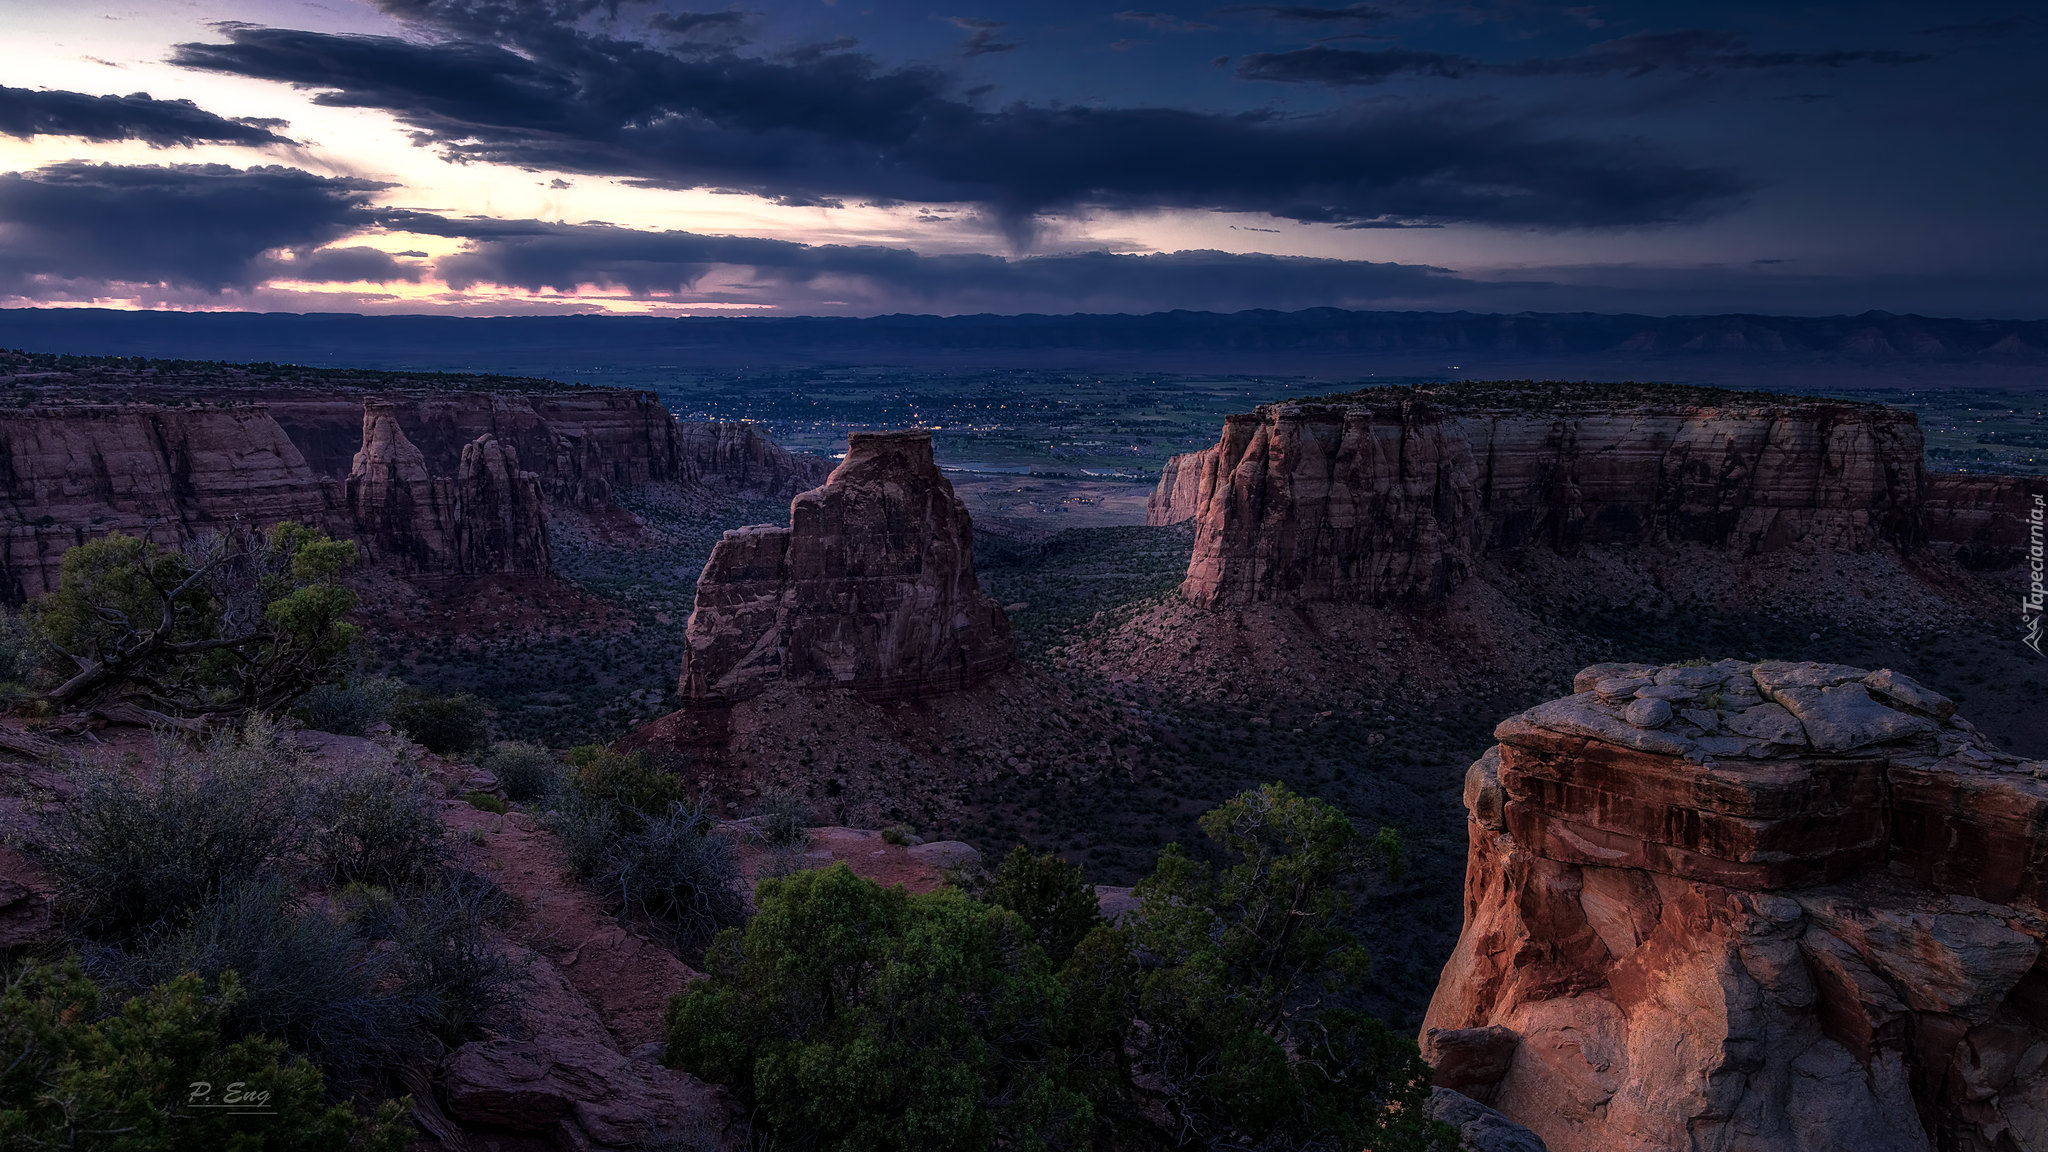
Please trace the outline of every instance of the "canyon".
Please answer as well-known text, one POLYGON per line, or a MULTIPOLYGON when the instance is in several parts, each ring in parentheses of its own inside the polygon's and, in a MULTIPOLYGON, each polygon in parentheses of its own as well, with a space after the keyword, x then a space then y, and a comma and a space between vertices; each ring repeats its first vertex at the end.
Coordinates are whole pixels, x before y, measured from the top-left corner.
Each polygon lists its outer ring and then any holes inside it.
POLYGON ((1462 933, 1430 1005, 1421 1037, 1439 1086, 1459 1091, 1534 1130, 1553 1152, 1695 1148, 1739 1152, 2031 1148, 2048 1139, 2048 922, 2040 914, 2048 853, 2048 766, 1997 749, 1944 697, 1898 673, 1828 664, 1724 661, 1683 665, 1599 664, 1577 673, 1574 693, 1507 718, 1465 778, 1469 844, 1462 933))
POLYGON ((1169 460, 1148 507, 1149 524, 1193 523, 1197 537, 1183 592, 1193 602, 1217 608, 1263 602, 1435 602, 1472 575, 1481 558, 1511 556, 1538 545, 1567 553, 1582 547, 1703 544, 1739 557, 1793 549, 1922 551, 1982 568, 2010 566, 2024 550, 2016 509, 2030 487, 2026 478, 1930 473, 1924 465, 1921 434, 1912 413, 1876 405, 1701 388, 1509 383, 1392 388, 1269 405, 1228 419, 1217 445, 1169 460))

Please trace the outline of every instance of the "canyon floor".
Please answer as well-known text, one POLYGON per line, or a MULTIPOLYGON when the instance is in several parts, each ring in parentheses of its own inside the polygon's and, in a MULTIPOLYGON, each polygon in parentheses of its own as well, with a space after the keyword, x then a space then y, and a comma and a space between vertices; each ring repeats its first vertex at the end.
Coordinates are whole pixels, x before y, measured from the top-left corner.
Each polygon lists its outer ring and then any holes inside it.
MULTIPOLYGON (((736 816, 764 789, 803 794, 821 822, 868 827, 904 822, 929 839, 962 839, 993 855, 1018 842, 1080 862, 1097 883, 1128 886, 1149 871, 1161 844, 1202 845, 1198 816, 1243 788, 1275 779, 1338 804, 1365 824, 1398 827, 1408 851, 1402 874, 1360 895, 1360 920, 1375 953, 1376 977, 1361 1002, 1404 1029, 1416 1025, 1458 931, 1465 839, 1460 783, 1501 718, 1568 691, 1573 670, 1599 660, 1811 659, 1901 670, 1949 695, 2003 747, 2026 756, 2048 754, 2048 709, 2040 670, 2008 628, 2013 578, 1903 562, 1893 553, 1736 559, 1705 549, 1590 551, 1568 559, 1539 548, 1487 568, 1434 610, 1325 605, 1216 612, 1194 607, 1177 594, 1193 538, 1188 527, 1077 526, 1063 514, 1004 515, 978 520, 976 549, 982 586, 1008 609, 1018 639, 1018 666, 972 690, 926 701, 873 703, 839 692, 774 691, 669 735, 686 753, 681 767, 736 816)), ((555 533, 560 579, 544 587, 487 592, 447 611, 447 632, 384 635, 383 668, 436 690, 470 690, 496 706, 501 735, 557 745, 614 740, 675 710, 674 675, 697 572, 724 527, 787 520, 782 503, 689 496, 653 488, 628 498, 643 528, 568 523, 555 533)), ((1049 480, 1021 480, 969 498, 1082 495, 1049 480)))

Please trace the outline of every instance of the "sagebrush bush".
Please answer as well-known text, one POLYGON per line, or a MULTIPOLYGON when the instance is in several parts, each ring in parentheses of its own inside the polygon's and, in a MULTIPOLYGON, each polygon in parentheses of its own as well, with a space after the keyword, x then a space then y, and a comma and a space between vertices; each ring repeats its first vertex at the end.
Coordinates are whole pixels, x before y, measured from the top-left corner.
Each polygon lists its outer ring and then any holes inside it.
POLYGON ((276 1041, 254 1037, 233 1041, 223 1034, 223 1015, 241 1002, 242 990, 233 973, 223 975, 211 999, 197 976, 186 974, 154 987, 106 1015, 103 995, 74 963, 29 966, 0 993, 0 1045, 12 1059, 0 1072, 0 1130, 10 1148, 124 1152, 402 1152, 414 1138, 402 1105, 388 1102, 366 1121, 347 1106, 327 1103, 321 1071, 314 1065, 289 1057, 276 1041), (261 1093, 266 1107, 254 1111, 222 1108, 230 1084, 247 1094, 261 1093), (210 1085, 213 1091, 195 1100, 198 1084, 210 1085))
POLYGON ((392 905, 389 927, 408 986, 417 992, 423 1026, 451 1048, 467 1039, 478 1019, 489 1010, 510 1000, 528 981, 525 968, 508 957, 489 936, 489 928, 505 919, 507 902, 502 891, 487 878, 458 871, 441 886, 392 905))
POLYGON ((491 711, 484 702, 469 694, 431 695, 409 689, 397 696, 390 708, 390 723, 435 754, 455 754, 483 749, 491 740, 491 711))
POLYGON ((372 726, 389 720, 393 705, 406 686, 399 680, 383 677, 369 677, 342 683, 316 686, 300 699, 291 714, 310 729, 344 735, 364 737, 372 726))
POLYGON ((715 833, 717 822, 704 807, 684 802, 682 782, 676 775, 652 765, 640 754, 618 755, 593 745, 572 749, 567 758, 573 772, 563 790, 556 797, 553 824, 573 870, 603 892, 625 913, 665 930, 684 943, 698 942, 744 918, 744 901, 734 887, 739 873, 730 842, 715 833))
POLYGON ((756 831, 768 845, 776 847, 798 846, 808 842, 811 814, 809 807, 801 797, 788 791, 772 790, 763 793, 755 802, 753 815, 756 831))
POLYGON ((617 838, 608 851, 599 880, 625 912, 667 929, 685 942, 705 942, 722 929, 742 922, 745 916, 744 902, 736 888, 738 869, 730 841, 714 833, 716 822, 702 807, 675 803, 664 815, 647 817, 639 831, 617 838))
POLYGON ((610 847, 624 832, 620 806, 606 800, 591 797, 571 786, 557 796, 550 826, 557 836, 572 871, 585 878, 595 877, 602 869, 610 847))
POLYGON ((253 714, 244 724, 193 749, 160 749, 160 765, 148 776, 126 769, 81 768, 73 774, 76 790, 67 802, 42 807, 33 839, 55 876, 60 907, 74 924, 91 933, 118 936, 178 916, 201 903, 230 881, 265 875, 296 877, 304 867, 305 847, 314 833, 320 809, 300 757, 266 718, 253 714))
POLYGON ((227 972, 239 976, 240 995, 224 1009, 223 1026, 231 1036, 271 1036, 333 1070, 349 1076, 396 1063, 419 1048, 414 1028, 429 1012, 420 988, 395 978, 393 954, 374 950, 347 922, 293 900, 286 885, 273 877, 249 879, 226 887, 198 907, 183 926, 159 928, 124 953, 100 957, 94 965, 130 987, 146 987, 184 973, 194 973, 216 990, 227 972))
POLYGON ((435 877, 447 861, 446 831, 440 817, 438 803, 424 778, 402 767, 365 766, 341 771, 321 786, 323 826, 311 845, 319 865, 332 880, 397 887, 421 884, 435 877))
POLYGON ((573 748, 565 757, 573 772, 573 785, 585 796, 640 813, 657 814, 683 799, 683 787, 680 777, 651 763, 643 753, 617 754, 595 744, 573 748))
POLYGON ((562 785, 563 775, 561 766, 552 752, 536 745, 518 742, 500 742, 493 745, 481 765, 493 774, 511 799, 523 803, 542 800, 554 794, 562 785))

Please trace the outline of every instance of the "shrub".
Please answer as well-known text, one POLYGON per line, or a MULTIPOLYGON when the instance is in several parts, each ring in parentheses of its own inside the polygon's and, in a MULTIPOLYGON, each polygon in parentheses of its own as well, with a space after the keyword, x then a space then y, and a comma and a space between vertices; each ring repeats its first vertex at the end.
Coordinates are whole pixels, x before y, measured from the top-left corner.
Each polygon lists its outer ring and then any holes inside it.
POLYGON ((291 714, 310 729, 358 737, 367 735, 372 726, 388 720, 394 703, 406 687, 400 680, 381 677, 370 677, 343 683, 318 685, 301 698, 291 714))
POLYGON ((1103 921, 1094 888, 1086 883, 1081 868, 1053 855, 1034 856, 1020 843, 1001 863, 982 897, 988 903, 1016 912, 1054 965, 1064 964, 1081 940, 1103 921))
POLYGON ((311 846, 317 862, 333 880, 394 887, 422 884, 436 876, 447 860, 446 831, 440 817, 438 803, 424 778, 408 770, 370 766, 340 772, 322 787, 323 827, 311 846))
POLYGON ((409 689, 397 695, 390 709, 390 722, 413 740, 436 754, 457 754, 481 749, 489 743, 491 735, 491 710, 480 700, 467 694, 429 695, 409 689))
POLYGON ((844 865, 761 882, 757 914, 742 931, 723 932, 705 956, 708 976, 670 1002, 668 1060, 734 1091, 773 1145, 847 1151, 887 1147, 1213 1149, 1310 1152, 1367 1147, 1385 1152, 1452 1152, 1458 1132, 1426 1118, 1430 1073, 1412 1042, 1371 1019, 1323 1005, 1364 972, 1362 952, 1340 926, 1345 884, 1367 868, 1394 869, 1400 844, 1389 831, 1369 841, 1333 806, 1271 786, 1241 795, 1202 818, 1225 863, 1201 864, 1170 845, 1138 890, 1140 911, 1118 926, 1100 922, 1076 868, 1020 849, 1004 861, 982 902, 950 889, 920 896, 858 880, 844 865), (1070 952, 1056 971, 1048 954, 1070 952))
POLYGON ((32 964, 0 994, 0 1046, 15 1056, 0 1075, 0 1131, 10 1147, 163 1152, 216 1152, 224 1147, 252 1152, 402 1152, 413 1136, 401 1103, 386 1104, 372 1119, 362 1120, 349 1107, 327 1105, 318 1067, 288 1057, 274 1041, 252 1037, 229 1043, 223 1036, 223 1013, 236 1007, 242 993, 233 972, 221 976, 218 997, 209 1001, 199 977, 185 974, 129 1000, 113 1015, 101 1016, 102 994, 73 963, 51 966, 32 964), (263 1099, 262 1110, 194 1107, 195 1102, 226 1103, 229 1084, 263 1099), (196 1085, 207 1085, 212 1091, 195 1101, 196 1085))
POLYGON ((885 843, 896 846, 906 846, 913 843, 915 834, 913 830, 906 825, 897 824, 886 827, 882 830, 881 837, 885 843))
POLYGON ((678 776, 650 763, 644 753, 617 754, 596 745, 585 745, 570 750, 566 757, 576 789, 586 797, 637 813, 658 815, 683 799, 683 784, 678 776))
POLYGON ((70 549, 62 556, 58 588, 36 603, 32 621, 47 656, 51 687, 42 695, 51 705, 71 710, 122 701, 178 715, 224 714, 284 707, 313 687, 337 677, 359 634, 344 618, 357 605, 356 595, 340 582, 340 574, 356 558, 353 542, 331 540, 301 525, 285 521, 264 534, 235 532, 198 541, 182 552, 117 532, 70 549))
POLYGON ((967 1150, 1082 1145, 1094 1119, 1090 1104, 1074 1087, 1062 1054, 1046 1042, 1062 1029, 1063 990, 1015 916, 948 890, 922 895, 872 884, 840 865, 761 883, 758 912, 743 930, 723 933, 706 957, 708 975, 670 1002, 668 1062, 730 1087, 770 1132, 773 1145, 838 1150, 921 1147, 967 1150))
POLYGON ((0 704, 27 693, 37 670, 38 660, 33 635, 26 623, 18 614, 0 608, 0 704))
POLYGON ((505 802, 493 793, 478 791, 462 793, 462 799, 476 809, 503 815, 507 810, 505 802))
POLYGON ((225 888, 199 907, 183 927, 158 929, 129 951, 99 961, 129 985, 144 986, 192 972, 218 990, 229 972, 238 977, 239 995, 223 1011, 223 1027, 232 1036, 267 1035, 333 1070, 349 1075, 396 1063, 417 1047, 411 1030, 425 1012, 418 990, 394 980, 391 955, 368 950, 363 939, 346 923, 292 901, 285 885, 273 877, 251 879, 225 888))
POLYGON ((197 749, 164 749, 159 766, 147 777, 130 770, 82 769, 73 775, 77 790, 66 803, 47 805, 40 811, 35 843, 56 877, 59 904, 78 927, 118 936, 191 910, 231 880, 271 874, 289 877, 300 874, 318 810, 298 752, 279 739, 274 724, 254 714, 237 730, 220 733, 197 749))
POLYGON ((572 871, 586 879, 595 877, 603 871, 611 847, 625 831, 621 807, 607 800, 592 798, 573 786, 557 797, 550 826, 561 842, 564 853, 572 871))
POLYGON ((524 803, 542 800, 554 794, 562 784, 562 770, 554 755, 546 749, 532 744, 513 742, 500 742, 492 746, 481 765, 494 775, 512 800, 524 803))
POLYGON ((712 834, 717 824, 702 807, 675 803, 663 815, 646 817, 638 831, 619 836, 609 847, 597 879, 625 912, 668 929, 680 940, 691 943, 709 940, 717 931, 744 921, 744 902, 735 887, 739 872, 728 840, 712 834))
POLYGON ((808 841, 811 816, 809 808, 802 798, 791 792, 767 791, 758 798, 754 806, 755 826, 762 839, 772 847, 803 846, 808 841))
POLYGON ((505 895, 488 879, 469 873, 457 873, 444 885, 394 904, 389 924, 409 987, 419 994, 418 1008, 425 1026, 444 1043, 452 1047, 468 1039, 477 1021, 489 1010, 509 1001, 527 981, 526 970, 495 946, 488 933, 489 926, 505 918, 505 895))

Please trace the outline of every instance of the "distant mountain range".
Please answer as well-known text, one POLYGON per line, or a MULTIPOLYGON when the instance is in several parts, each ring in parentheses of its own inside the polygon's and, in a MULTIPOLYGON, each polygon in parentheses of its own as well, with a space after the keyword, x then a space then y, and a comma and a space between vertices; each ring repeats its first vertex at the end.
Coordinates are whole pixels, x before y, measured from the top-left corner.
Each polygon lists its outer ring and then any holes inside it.
POLYGON ((1335 378, 1380 375, 1633 377, 1736 384, 2003 385, 2048 383, 2048 320, 1968 320, 1870 312, 1855 316, 1795 317, 1738 314, 1670 317, 1585 313, 1368 312, 1323 308, 1289 312, 933 316, 681 318, 590 316, 510 317, 130 311, 95 309, 0 309, 0 346, 39 351, 397 368, 527 372, 568 377, 651 369, 718 370, 847 365, 1249 373, 1335 378))

